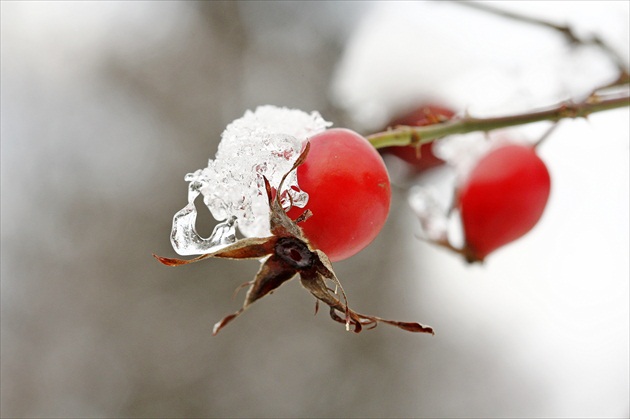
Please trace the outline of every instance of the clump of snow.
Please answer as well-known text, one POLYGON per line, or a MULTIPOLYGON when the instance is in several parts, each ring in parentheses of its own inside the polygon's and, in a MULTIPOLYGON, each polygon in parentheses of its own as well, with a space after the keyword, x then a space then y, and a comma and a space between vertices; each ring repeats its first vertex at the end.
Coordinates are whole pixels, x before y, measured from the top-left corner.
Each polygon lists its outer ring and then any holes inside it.
MULTIPOLYGON (((314 135, 323 131, 332 124, 324 120, 318 112, 307 113, 297 110, 266 105, 258 107, 255 111, 247 111, 244 116, 232 122, 224 131, 214 160, 210 159, 207 167, 186 175, 185 180, 189 182, 188 204, 174 216, 171 239, 174 250, 181 255, 191 255, 208 253, 236 241, 236 226, 245 237, 262 237, 270 235, 269 226, 269 206, 264 186, 263 176, 268 179, 272 187, 278 186, 283 175, 288 172, 299 155, 306 140, 314 135), (209 238, 201 238, 194 228, 197 214, 194 201, 200 194, 214 218, 219 222, 209 238)), ((294 172, 286 178, 281 194, 281 202, 287 207, 290 202, 299 207, 305 207, 309 195, 300 190, 294 172)))

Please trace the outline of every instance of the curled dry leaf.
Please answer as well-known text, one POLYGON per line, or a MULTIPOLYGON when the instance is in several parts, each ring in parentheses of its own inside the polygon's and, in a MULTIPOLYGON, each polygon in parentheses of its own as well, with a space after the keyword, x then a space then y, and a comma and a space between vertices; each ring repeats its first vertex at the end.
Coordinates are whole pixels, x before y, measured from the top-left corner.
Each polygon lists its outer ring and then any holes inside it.
MULTIPOLYGON (((346 329, 359 333, 364 327, 373 328, 380 322, 392 325, 411 332, 433 333, 432 328, 413 322, 404 322, 388 320, 355 312, 348 307, 347 298, 327 256, 319 250, 313 248, 297 223, 307 218, 310 214, 306 212, 295 222, 288 217, 280 202, 279 193, 273 198, 272 189, 267 179, 263 178, 270 206, 270 229, 273 236, 261 238, 247 238, 214 252, 202 255, 196 258, 187 260, 154 256, 160 262, 169 266, 179 266, 211 258, 246 259, 264 259, 254 280, 244 285, 249 285, 243 306, 237 311, 225 317, 214 325, 213 334, 215 335, 224 327, 257 300, 272 292, 296 275, 300 276, 301 284, 317 299, 316 312, 320 301, 329 306, 331 319, 346 324, 346 329), (326 281, 332 282, 340 292, 341 300, 338 294, 327 286, 326 281)), ((287 175, 305 161, 309 148, 308 142, 305 148, 292 167, 284 176, 276 190, 281 190, 287 175)))

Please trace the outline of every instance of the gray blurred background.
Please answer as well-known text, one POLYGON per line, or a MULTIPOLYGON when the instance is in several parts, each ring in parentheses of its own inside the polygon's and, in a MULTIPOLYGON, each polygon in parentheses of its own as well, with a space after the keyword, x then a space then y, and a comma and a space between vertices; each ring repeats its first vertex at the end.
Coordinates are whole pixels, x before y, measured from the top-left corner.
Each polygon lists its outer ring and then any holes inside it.
MULTIPOLYGON (((459 258, 415 240, 417 229, 403 190, 395 189, 393 209, 384 231, 368 249, 335 267, 355 310, 388 318, 419 321, 436 327, 437 336, 415 335, 385 326, 354 336, 322 312, 313 318, 314 299, 294 281, 261 301, 213 338, 211 325, 240 306, 243 294, 232 300, 232 291, 255 274, 257 263, 214 260, 173 270, 157 263, 150 254, 174 255, 168 240, 172 215, 186 204, 185 174, 205 166, 214 153, 225 125, 262 103, 317 111, 334 124, 365 131, 365 114, 385 116, 421 95, 423 86, 468 70, 452 56, 470 58, 475 28, 489 30, 485 23, 464 29, 454 21, 444 21, 444 29, 462 37, 459 50, 438 47, 441 35, 428 32, 396 40, 386 49, 414 56, 418 48, 433 55, 413 73, 426 84, 412 83, 413 99, 398 72, 409 67, 378 54, 370 60, 393 71, 385 76, 387 91, 406 92, 405 98, 377 100, 376 84, 368 79, 353 92, 376 98, 367 111, 338 99, 353 81, 359 82, 371 66, 352 59, 350 48, 361 43, 360 30, 385 40, 390 32, 370 25, 402 5, 354 2, 2 2, 2 330, 1 413, 3 417, 441 417, 628 416, 628 111, 617 111, 568 127, 543 150, 556 181, 550 208, 537 232, 489 261, 486 267, 467 267, 459 258), (607 142, 595 150, 588 140, 608 127, 607 142), (451 71, 440 67, 440 57, 450 58, 451 71)), ((448 99, 458 107, 501 108, 514 100, 488 88, 508 80, 545 82, 537 75, 524 77, 509 56, 508 72, 465 85, 488 90, 488 97, 450 85, 448 99)), ((418 31, 442 21, 429 13, 440 6, 429 3, 415 17, 418 31)), ((501 25, 489 48, 511 48, 501 25)), ((439 12, 467 22, 478 15, 454 9, 439 12)), ((547 33, 549 46, 563 43, 547 33)), ((200 224, 201 233, 209 234, 213 226, 200 224)), ((626 23, 625 9, 613 19, 626 23)))

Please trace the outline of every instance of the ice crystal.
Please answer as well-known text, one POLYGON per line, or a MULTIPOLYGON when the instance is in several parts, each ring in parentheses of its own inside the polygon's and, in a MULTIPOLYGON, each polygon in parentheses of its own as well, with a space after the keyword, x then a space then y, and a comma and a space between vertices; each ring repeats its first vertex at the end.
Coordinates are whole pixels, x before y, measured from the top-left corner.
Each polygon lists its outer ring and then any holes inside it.
MULTIPOLYGON (((269 235, 269 205, 264 186, 263 176, 267 178, 271 185, 278 185, 282 177, 290 168, 299 155, 306 140, 316 134, 323 131, 332 124, 323 119, 318 112, 306 113, 302 111, 266 105, 259 107, 254 111, 247 111, 244 116, 232 122, 224 131, 214 160, 210 159, 207 167, 186 175, 185 180, 189 182, 188 204, 174 216, 171 240, 174 250, 181 255, 192 255, 209 253, 236 241, 236 226, 245 237, 263 237, 269 235), (209 238, 200 237, 195 228, 196 216, 195 200, 199 195, 203 195, 203 201, 213 216, 219 223, 209 238)), ((280 197, 283 206, 293 205, 304 208, 309 196, 299 188, 294 171, 285 181, 280 197)))

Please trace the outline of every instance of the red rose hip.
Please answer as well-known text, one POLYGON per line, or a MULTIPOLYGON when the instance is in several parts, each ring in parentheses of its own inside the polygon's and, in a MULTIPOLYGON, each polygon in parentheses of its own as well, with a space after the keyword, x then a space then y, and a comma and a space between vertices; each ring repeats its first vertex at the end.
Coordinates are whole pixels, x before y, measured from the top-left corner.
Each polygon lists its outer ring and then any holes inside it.
POLYGON ((299 224, 305 235, 314 246, 327 254, 331 261, 343 260, 355 254, 367 246, 378 234, 385 222, 389 211, 391 195, 389 176, 384 163, 377 151, 365 138, 354 132, 346 129, 330 129, 310 138, 310 151, 305 161, 297 170, 297 178, 300 188, 309 194, 309 199, 305 208, 292 207, 287 213, 294 220, 307 209, 312 212, 312 216, 299 224))
MULTIPOLYGON (((382 149, 382 153, 388 153, 394 155, 407 163, 418 173, 444 164, 443 160, 435 156, 432 150, 433 143, 428 143, 420 146, 420 154, 415 146, 393 146, 382 149)), ((445 122, 452 118, 455 114, 454 110, 441 106, 430 104, 417 107, 412 111, 391 121, 389 126, 394 127, 399 125, 416 126, 425 126, 445 122)))
POLYGON ((512 144, 499 147, 491 151, 479 160, 458 192, 458 206, 460 211, 466 243, 465 252, 469 261, 481 261, 493 251, 521 237, 532 229, 542 216, 550 193, 550 176, 546 165, 537 155, 534 148, 530 146, 512 144))

